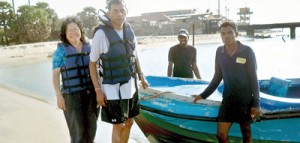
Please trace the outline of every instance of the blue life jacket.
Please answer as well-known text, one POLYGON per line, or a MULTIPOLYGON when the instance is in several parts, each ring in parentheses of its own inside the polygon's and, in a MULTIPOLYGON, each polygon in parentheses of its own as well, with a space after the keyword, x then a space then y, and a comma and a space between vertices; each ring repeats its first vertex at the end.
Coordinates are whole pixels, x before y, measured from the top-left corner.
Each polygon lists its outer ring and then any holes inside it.
POLYGON ((105 32, 110 44, 110 46, 107 53, 100 54, 100 58, 102 62, 101 66, 104 72, 99 75, 103 77, 103 84, 107 84, 126 83, 130 80, 131 77, 135 77, 135 57, 133 53, 135 49, 135 44, 133 43, 135 35, 134 35, 133 31, 128 23, 125 23, 123 29, 123 36, 124 36, 123 40, 121 39, 117 33, 112 27, 107 25, 101 26, 98 28, 101 29, 105 32))
POLYGON ((82 52, 78 53, 75 48, 70 45, 66 44, 61 44, 60 42, 59 46, 63 46, 65 51, 65 62, 65 66, 61 67, 62 83, 63 92, 66 93, 77 93, 82 91, 89 90, 93 91, 93 87, 89 71, 89 54, 91 49, 89 44, 88 43, 84 43, 83 45, 82 52))

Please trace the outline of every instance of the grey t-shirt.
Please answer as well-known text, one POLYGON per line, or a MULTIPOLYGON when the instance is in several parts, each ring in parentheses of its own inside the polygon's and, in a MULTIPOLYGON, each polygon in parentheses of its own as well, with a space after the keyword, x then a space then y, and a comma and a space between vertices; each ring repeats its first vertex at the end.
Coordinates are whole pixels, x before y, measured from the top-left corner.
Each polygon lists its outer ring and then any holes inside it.
POLYGON ((189 45, 186 47, 182 47, 178 44, 170 48, 168 58, 168 60, 173 62, 174 64, 173 73, 173 77, 178 77, 193 78, 193 74, 192 67, 193 62, 196 62, 196 48, 193 47, 189 45))

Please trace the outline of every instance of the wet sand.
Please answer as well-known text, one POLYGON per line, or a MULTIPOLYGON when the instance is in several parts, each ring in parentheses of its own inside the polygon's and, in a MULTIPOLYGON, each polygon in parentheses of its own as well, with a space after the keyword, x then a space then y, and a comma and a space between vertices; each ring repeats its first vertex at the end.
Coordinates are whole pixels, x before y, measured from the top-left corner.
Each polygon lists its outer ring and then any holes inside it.
MULTIPOLYGON (((61 110, 54 106, 44 102, 25 96, 13 91, 8 90, 3 87, 0 87, 0 129, 0 141, 4 143, 59 143, 69 143, 70 141, 67 127, 62 110, 61 110)), ((111 142, 112 125, 102 122, 100 118, 98 121, 98 127, 95 142, 98 143, 107 143, 111 142)), ((149 142, 145 137, 136 124, 133 124, 132 130, 130 138, 129 143, 145 143, 149 142)))

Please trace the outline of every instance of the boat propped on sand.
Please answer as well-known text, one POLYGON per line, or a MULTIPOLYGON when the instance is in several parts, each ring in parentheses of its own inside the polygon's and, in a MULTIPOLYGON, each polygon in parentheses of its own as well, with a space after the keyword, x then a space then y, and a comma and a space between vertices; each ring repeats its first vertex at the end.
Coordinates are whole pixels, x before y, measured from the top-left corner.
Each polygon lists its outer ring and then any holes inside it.
MULTIPOLYGON (((218 115, 219 106, 222 99, 223 84, 206 100, 202 100, 195 104, 189 95, 198 94, 208 86, 209 82, 200 80, 167 77, 149 76, 147 78, 151 88, 139 90, 141 107, 140 114, 134 119, 143 132, 151 142, 182 142, 186 143, 193 142, 217 142, 216 134, 217 124, 216 119, 218 115)), ((276 78, 271 80, 259 80, 261 91, 261 103, 262 115, 260 119, 251 125, 253 141, 259 143, 267 143, 300 142, 300 79, 289 79, 285 80, 276 78)), ((229 135, 230 142, 242 142, 242 137, 238 124, 234 124, 230 130, 229 135)))

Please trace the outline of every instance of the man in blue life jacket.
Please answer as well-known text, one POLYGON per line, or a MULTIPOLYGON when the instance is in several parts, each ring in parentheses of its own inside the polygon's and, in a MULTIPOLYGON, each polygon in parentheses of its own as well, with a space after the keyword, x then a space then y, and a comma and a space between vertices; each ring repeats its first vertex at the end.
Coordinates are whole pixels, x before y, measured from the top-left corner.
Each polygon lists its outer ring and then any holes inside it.
POLYGON ((133 117, 139 114, 139 109, 137 85, 137 79, 136 74, 138 73, 143 88, 147 88, 148 84, 144 78, 141 70, 136 50, 136 39, 133 31, 130 26, 126 21, 127 9, 124 1, 120 0, 113 0, 108 3, 107 21, 102 19, 102 23, 96 30, 93 38, 92 47, 90 55, 90 72, 97 96, 97 102, 102 108, 101 113, 102 121, 113 124, 112 143, 124 143, 128 142, 131 127, 133 123, 133 117), (97 70, 97 61, 99 64, 99 76, 97 70))

